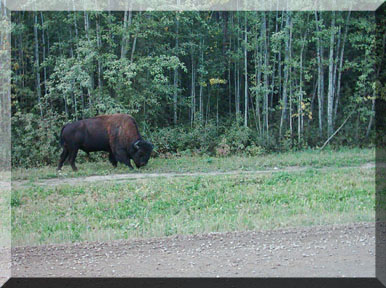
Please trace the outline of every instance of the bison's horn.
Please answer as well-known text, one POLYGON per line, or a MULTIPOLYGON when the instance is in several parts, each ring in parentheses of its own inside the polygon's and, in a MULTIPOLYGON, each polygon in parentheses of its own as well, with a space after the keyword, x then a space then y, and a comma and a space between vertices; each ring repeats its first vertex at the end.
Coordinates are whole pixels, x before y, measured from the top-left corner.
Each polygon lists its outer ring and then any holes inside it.
POLYGON ((134 144, 134 148, 139 149, 139 145, 138 145, 140 141, 141 140, 137 140, 134 144))

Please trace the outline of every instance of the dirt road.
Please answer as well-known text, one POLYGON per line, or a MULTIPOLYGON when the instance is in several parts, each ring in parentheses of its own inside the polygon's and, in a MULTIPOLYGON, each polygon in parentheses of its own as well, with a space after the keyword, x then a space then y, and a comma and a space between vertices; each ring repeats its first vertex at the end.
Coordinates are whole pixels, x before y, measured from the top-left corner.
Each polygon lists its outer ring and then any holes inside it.
MULTIPOLYGON (((244 170, 224 171, 198 172, 192 172, 176 173, 172 172, 164 173, 135 173, 117 174, 89 176, 72 178, 57 178, 40 180, 33 183, 35 184, 33 185, 46 186, 71 185, 85 183, 93 183, 99 181, 116 181, 114 182, 147 178, 164 177, 172 177, 195 176, 208 176, 225 175, 248 174, 263 174, 279 172, 287 172, 304 171, 308 169, 323 170, 337 169, 358 168, 366 169, 375 168, 375 163, 367 163, 359 166, 329 167, 316 168, 312 167, 306 167, 292 166, 280 169, 275 167, 270 169, 264 170, 242 171, 244 170)), ((19 188, 31 182, 25 180, 23 181, 12 181, 13 188, 19 188)))
POLYGON ((86 243, 41 246, 33 247, 17 247, 12 249, 12 276, 21 277, 66 277, 70 276, 85 277, 186 277, 190 276, 229 277, 375 277, 375 226, 371 223, 359 223, 355 224, 284 229, 269 231, 212 233, 203 235, 171 237, 117 241, 106 243, 86 243))

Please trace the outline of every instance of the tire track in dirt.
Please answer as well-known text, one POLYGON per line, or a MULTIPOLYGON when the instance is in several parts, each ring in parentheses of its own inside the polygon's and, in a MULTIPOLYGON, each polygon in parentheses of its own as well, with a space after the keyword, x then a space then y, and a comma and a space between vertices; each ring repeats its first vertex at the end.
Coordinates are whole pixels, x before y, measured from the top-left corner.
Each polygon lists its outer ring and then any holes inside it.
MULTIPOLYGON (((302 167, 296 166, 292 166, 284 168, 275 168, 264 170, 250 170, 242 171, 244 170, 221 171, 199 172, 186 172, 178 173, 174 172, 166 173, 132 173, 120 174, 100 175, 71 178, 57 178, 34 181, 34 185, 43 186, 73 185, 77 184, 94 183, 100 181, 124 181, 149 178, 167 177, 206 176, 229 175, 259 174, 266 174, 280 172, 289 172, 304 171, 308 169, 312 169, 320 171, 326 170, 337 169, 359 168, 366 169, 375 168, 375 163, 367 163, 359 166, 328 167, 315 168, 310 166, 302 167)), ((25 180, 23 181, 12 181, 13 188, 21 188, 31 182, 25 180)))

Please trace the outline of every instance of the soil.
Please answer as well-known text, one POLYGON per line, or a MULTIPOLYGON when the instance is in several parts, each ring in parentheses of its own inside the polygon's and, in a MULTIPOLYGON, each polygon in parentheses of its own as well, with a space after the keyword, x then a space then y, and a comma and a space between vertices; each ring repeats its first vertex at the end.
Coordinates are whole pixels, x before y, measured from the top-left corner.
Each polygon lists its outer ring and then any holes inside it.
POLYGON ((12 277, 19 277, 279 277, 375 277, 375 225, 371 223, 355 223, 342 225, 302 227, 264 231, 230 232, 185 236, 177 236, 157 238, 124 240, 108 242, 86 242, 71 244, 62 244, 38 246, 14 247, 12 251, 12 277))

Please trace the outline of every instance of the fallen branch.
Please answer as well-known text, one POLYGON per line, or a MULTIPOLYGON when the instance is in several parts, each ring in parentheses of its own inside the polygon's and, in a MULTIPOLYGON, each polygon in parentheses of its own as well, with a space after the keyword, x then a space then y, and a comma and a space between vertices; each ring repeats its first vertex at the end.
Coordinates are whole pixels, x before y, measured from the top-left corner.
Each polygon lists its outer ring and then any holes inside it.
POLYGON ((321 151, 328 143, 339 131, 345 124, 355 111, 354 109, 344 121, 338 129, 329 137, 320 149, 321 151))

